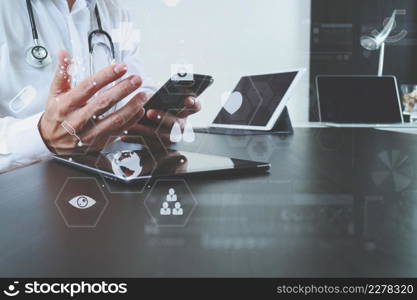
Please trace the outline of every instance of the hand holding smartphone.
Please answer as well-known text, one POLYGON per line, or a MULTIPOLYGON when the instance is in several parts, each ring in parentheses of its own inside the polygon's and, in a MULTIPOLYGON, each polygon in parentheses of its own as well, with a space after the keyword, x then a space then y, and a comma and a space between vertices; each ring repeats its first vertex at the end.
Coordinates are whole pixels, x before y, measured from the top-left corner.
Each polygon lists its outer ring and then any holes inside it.
POLYGON ((193 80, 181 80, 181 77, 179 76, 174 79, 169 79, 151 98, 147 103, 144 108, 147 110, 151 109, 155 109, 165 111, 178 112, 184 108, 184 101, 186 97, 191 96, 196 98, 200 96, 214 81, 211 76, 207 75, 193 74, 193 80))

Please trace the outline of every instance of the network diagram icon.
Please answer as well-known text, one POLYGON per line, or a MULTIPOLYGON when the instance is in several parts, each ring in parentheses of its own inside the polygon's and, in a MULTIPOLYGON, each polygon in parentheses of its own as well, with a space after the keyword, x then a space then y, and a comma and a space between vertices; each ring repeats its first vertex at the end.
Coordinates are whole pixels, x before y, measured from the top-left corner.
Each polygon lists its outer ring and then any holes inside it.
POLYGON ((183 180, 157 180, 154 184, 144 202, 144 204, 153 222, 160 227, 184 227, 190 218, 197 204, 197 203, 187 183, 183 180))
POLYGON ((177 195, 174 188, 170 188, 166 197, 166 201, 163 202, 160 211, 160 215, 163 216, 167 216, 171 215, 176 216, 182 216, 184 213, 181 203, 178 199, 177 195), (170 207, 170 203, 174 203, 174 207, 172 208, 170 207))

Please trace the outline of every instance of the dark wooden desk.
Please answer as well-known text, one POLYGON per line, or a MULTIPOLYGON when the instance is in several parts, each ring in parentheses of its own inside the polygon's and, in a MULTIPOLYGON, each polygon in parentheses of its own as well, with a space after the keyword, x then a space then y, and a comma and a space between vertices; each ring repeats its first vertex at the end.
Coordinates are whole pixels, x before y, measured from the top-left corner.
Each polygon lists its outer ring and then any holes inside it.
POLYGON ((270 176, 198 178, 186 180, 199 204, 184 228, 160 228, 154 225, 143 203, 149 189, 141 194, 111 194, 104 188, 109 203, 95 228, 68 228, 57 209, 54 201, 68 177, 91 177, 91 175, 53 162, 39 164, 0 176, 0 276, 7 277, 33 276, 58 277, 100 277, 125 276, 156 277, 187 276, 310 277, 417 276, 417 208, 416 177, 417 140, 415 136, 367 129, 296 129, 294 136, 287 137, 271 136, 242 137, 204 136, 203 151, 246 159, 268 160, 273 164, 270 176))

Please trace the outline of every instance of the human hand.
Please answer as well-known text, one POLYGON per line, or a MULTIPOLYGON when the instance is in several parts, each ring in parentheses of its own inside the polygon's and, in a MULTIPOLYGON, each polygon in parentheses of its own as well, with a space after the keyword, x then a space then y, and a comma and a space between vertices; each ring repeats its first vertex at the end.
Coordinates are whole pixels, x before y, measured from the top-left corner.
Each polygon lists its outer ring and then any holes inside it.
POLYGON ((103 118, 99 117, 116 104, 139 88, 142 83, 141 78, 133 75, 121 81, 111 88, 98 95, 93 101, 88 102, 101 89, 123 77, 127 72, 127 66, 123 64, 114 64, 105 68, 81 82, 77 87, 71 89, 71 79, 67 71, 71 61, 69 55, 64 51, 59 51, 59 66, 52 84, 46 108, 38 126, 41 135, 47 147, 56 154, 63 155, 100 151, 143 117, 145 113, 144 106, 148 99, 144 93, 140 93, 134 96, 125 106, 103 118))
MULTIPOLYGON (((148 146, 152 148, 161 145, 158 139, 158 135, 164 145, 169 145, 173 143, 170 139, 170 135, 173 125, 177 122, 183 130, 184 129, 188 116, 195 114, 201 110, 201 104, 193 97, 186 97, 184 101, 184 109, 175 114, 171 112, 168 112, 152 109, 146 112, 146 117, 151 121, 151 125, 147 125, 138 123, 128 129, 128 135, 122 136, 122 140, 126 142, 137 143, 141 141, 137 137, 141 137, 144 139, 148 146), (156 130, 160 127, 157 133, 156 130)), ((150 99, 152 95, 148 95, 148 99, 150 99)))

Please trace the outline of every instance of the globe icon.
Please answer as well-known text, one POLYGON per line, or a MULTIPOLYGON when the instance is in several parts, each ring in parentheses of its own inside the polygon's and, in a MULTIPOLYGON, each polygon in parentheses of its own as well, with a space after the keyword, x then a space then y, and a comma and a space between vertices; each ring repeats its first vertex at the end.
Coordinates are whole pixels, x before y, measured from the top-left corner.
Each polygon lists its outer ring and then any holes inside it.
POLYGON ((113 171, 116 176, 127 179, 138 177, 141 173, 143 169, 140 158, 136 152, 128 151, 122 151, 114 154, 111 162, 113 171))

